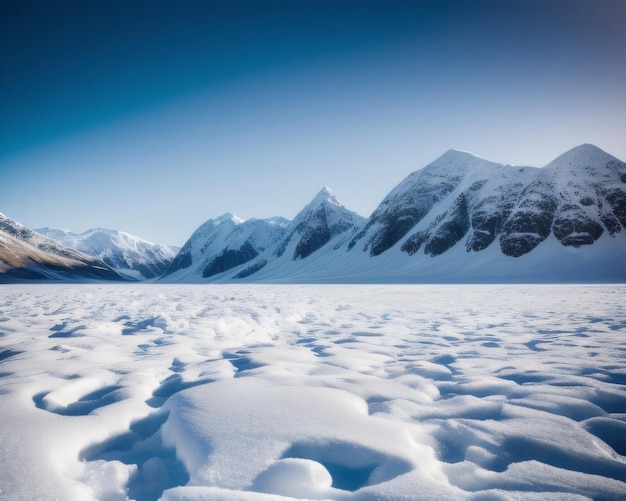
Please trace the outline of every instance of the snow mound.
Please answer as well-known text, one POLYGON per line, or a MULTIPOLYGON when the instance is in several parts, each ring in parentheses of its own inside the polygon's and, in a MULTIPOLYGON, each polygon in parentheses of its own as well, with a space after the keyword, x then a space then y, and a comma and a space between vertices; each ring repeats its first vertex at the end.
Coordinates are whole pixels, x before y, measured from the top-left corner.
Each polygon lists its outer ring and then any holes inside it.
POLYGON ((286 286, 252 285, 99 285, 4 286, 0 312, 0 499, 67 499, 121 501, 333 499, 337 501, 475 499, 621 499, 626 491, 626 366, 621 353, 626 322, 623 301, 625 286, 589 285, 286 286))

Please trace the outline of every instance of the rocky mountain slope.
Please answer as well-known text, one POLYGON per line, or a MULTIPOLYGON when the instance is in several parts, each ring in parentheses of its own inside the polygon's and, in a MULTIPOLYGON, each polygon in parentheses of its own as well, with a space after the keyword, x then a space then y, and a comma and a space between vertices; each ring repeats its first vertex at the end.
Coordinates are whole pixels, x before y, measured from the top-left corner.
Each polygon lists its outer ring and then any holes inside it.
POLYGON ((0 282, 9 282, 25 280, 61 280, 65 281, 100 280, 123 280, 123 278, 101 260, 65 247, 54 240, 39 234, 29 229, 4 215, 0 213, 0 282))
MULTIPOLYGON (((507 165, 488 161, 466 152, 451 150, 401 181, 366 219, 345 208, 326 186, 291 222, 281 218, 243 220, 229 214, 208 221, 198 228, 175 257, 148 247, 120 232, 96 229, 79 236, 48 229, 46 233, 105 259, 122 273, 140 278, 162 274, 161 279, 170 282, 345 282, 626 282, 626 164, 591 144, 583 144, 563 154, 542 168, 507 165)), ((45 258, 27 252, 45 252, 49 259, 81 259, 55 243, 14 224, 5 222, 2 259, 5 274, 38 274, 32 266, 44 266, 45 258)), ((97 273, 109 273, 96 266, 97 273)), ((67 265, 51 262, 51 267, 67 265)))
MULTIPOLYGON (((437 204, 448 197, 469 177, 476 177, 477 172, 493 175, 501 166, 466 153, 455 150, 451 150, 423 169, 412 173, 389 193, 373 213, 362 230, 358 232, 348 245, 349 250, 357 245, 372 256, 377 256, 389 249, 401 240, 436 208, 437 204)), ((452 214, 467 212, 467 205, 463 199, 457 199, 451 213, 452 214)), ((482 180, 476 179, 471 182, 467 189, 474 191, 481 187, 482 180)), ((456 233, 462 232, 463 228, 456 228, 456 233)), ((420 240, 414 235, 413 240, 420 240)), ((449 224, 447 230, 452 230, 449 224)))
POLYGON ((279 217, 264 219, 253 219, 243 220, 231 214, 226 214, 220 217, 206 221, 195 231, 176 256, 164 275, 170 279, 174 278, 180 280, 194 280, 198 278, 209 278, 227 271, 252 260, 280 239, 284 234, 289 223, 286 219, 279 217))
POLYGON ((410 255, 421 252, 433 257, 445 253, 463 239, 467 252, 481 252, 497 240, 501 251, 506 256, 519 257, 531 252, 552 234, 563 246, 576 248, 594 243, 605 231, 614 237, 626 226, 626 165, 593 145, 582 145, 563 154, 542 169, 494 164, 464 152, 450 151, 425 168, 412 174, 389 194, 376 210, 365 227, 351 242, 351 246, 359 244, 374 257, 401 241, 400 249, 410 255))
POLYGON ((527 282, 626 281, 626 164, 593 145, 585 144, 572 149, 542 168, 506 165, 488 161, 466 152, 451 150, 422 169, 412 173, 390 192, 367 220, 350 213, 325 189, 290 225, 278 243, 249 262, 208 278, 215 281, 334 282, 527 282), (326 207, 343 208, 329 219, 326 209, 317 211, 319 200, 326 200, 326 207))
POLYGON ((132 280, 143 280, 157 277, 162 275, 170 265, 178 250, 168 246, 149 242, 138 237, 125 232, 100 228, 90 229, 80 234, 56 228, 40 228, 35 231, 59 242, 65 246, 100 259, 120 274, 132 280))
POLYGON ((286 229, 285 234, 267 251, 235 275, 235 278, 246 278, 267 267, 271 269, 280 276, 284 269, 288 274, 292 263, 306 259, 323 248, 336 249, 344 243, 344 238, 366 222, 364 218, 347 209, 336 197, 329 187, 324 187, 313 199, 294 219, 286 229), (333 246, 326 247, 331 241, 335 242, 333 246))

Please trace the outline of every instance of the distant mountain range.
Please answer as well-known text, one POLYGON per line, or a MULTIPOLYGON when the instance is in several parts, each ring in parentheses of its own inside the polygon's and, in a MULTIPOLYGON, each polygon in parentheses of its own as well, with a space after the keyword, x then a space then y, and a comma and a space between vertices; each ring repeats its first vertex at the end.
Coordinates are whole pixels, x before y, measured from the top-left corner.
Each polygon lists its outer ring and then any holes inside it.
MULTIPOLYGON (((275 232, 274 242, 267 240, 252 252, 245 252, 244 247, 227 238, 226 245, 209 247, 198 232, 182 249, 177 266, 169 268, 162 280, 175 282, 198 281, 232 282, 245 281, 298 282, 455 282, 500 281, 531 282, 626 281, 626 165, 593 145, 582 145, 565 153, 543 168, 511 166, 487 161, 469 153, 451 150, 424 168, 412 173, 390 192, 367 220, 346 209, 326 187, 290 224, 275 232), (239 258, 218 269, 212 263, 223 262, 221 255, 236 248, 239 258), (202 249, 203 273, 198 272, 198 259, 189 248, 202 249)), ((266 224, 261 221, 251 220, 237 224, 266 224)), ((204 224, 209 226, 217 224, 215 219, 204 224)))
POLYGON ((112 268, 119 274, 130 280, 142 280, 159 277, 165 272, 176 255, 179 249, 164 245, 152 243, 125 232, 100 228, 90 229, 80 234, 57 228, 40 228, 35 230, 39 233, 55 240, 64 246, 94 257, 98 258, 112 268))
POLYGON ((565 153, 542 168, 513 166, 491 162, 465 152, 450 150, 429 165, 410 174, 389 193, 367 220, 344 207, 327 186, 291 221, 281 218, 242 220, 230 214, 207 221, 196 230, 175 257, 165 246, 139 244, 140 239, 109 230, 91 230, 81 235, 47 229, 39 230, 68 246, 98 257, 129 279, 157 277, 166 282, 349 282, 626 282, 626 164, 593 145, 584 144, 565 153))
POLYGON ((54 240, 35 232, 12 220, 0 213, 0 283, 27 280, 45 281, 50 280, 70 281, 117 280, 123 280, 123 277, 102 261, 86 254, 65 247, 54 240))
POLYGON ((203 224, 190 238, 167 271, 164 278, 169 281, 195 281, 200 277, 204 279, 224 276, 236 269, 236 273, 227 275, 239 279, 247 278, 271 263, 270 268, 282 268, 288 270, 291 261, 305 259, 323 247, 334 238, 348 231, 355 229, 366 220, 345 208, 326 186, 291 222, 282 218, 241 220, 229 214, 203 224))

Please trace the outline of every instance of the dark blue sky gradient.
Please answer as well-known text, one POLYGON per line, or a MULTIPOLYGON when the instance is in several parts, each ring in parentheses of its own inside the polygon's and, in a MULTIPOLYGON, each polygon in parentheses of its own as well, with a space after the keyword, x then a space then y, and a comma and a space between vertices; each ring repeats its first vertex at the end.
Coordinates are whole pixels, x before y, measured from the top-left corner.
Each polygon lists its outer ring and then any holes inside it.
POLYGON ((326 183, 349 207, 367 216, 387 192, 406 175, 454 146, 496 161, 542 166, 564 150, 589 141, 626 160, 626 3, 620 0, 334 1, 66 1, 3 0, 0 11, 0 211, 30 226, 60 226, 79 231, 98 225, 123 229, 153 240, 181 245, 198 224, 229 210, 243 217, 293 216, 326 183))
POLYGON ((3 73, 2 106, 10 120, 2 120, 3 154, 122 117, 186 94, 222 86, 251 74, 352 51, 416 32, 418 25, 427 30, 433 29, 430 8, 405 2, 364 2, 234 1, 222 2, 200 1, 33 1, 11 0, 2 25, 3 73))

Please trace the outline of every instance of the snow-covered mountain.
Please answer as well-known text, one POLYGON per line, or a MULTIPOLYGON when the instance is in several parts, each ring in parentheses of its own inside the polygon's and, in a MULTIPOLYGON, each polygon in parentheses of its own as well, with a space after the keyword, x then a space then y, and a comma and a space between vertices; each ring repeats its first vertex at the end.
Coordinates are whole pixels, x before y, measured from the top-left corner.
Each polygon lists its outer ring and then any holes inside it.
MULTIPOLYGON (((426 282, 626 282, 626 164, 595 146, 586 143, 563 154, 542 168, 514 166, 491 162, 466 152, 451 150, 401 181, 383 200, 367 220, 349 210, 326 187, 290 222, 282 218, 243 220, 229 214, 208 221, 198 228, 175 257, 164 249, 119 232, 92 230, 81 235, 50 229, 41 230, 72 247, 99 257, 127 276, 138 278, 162 275, 162 280, 173 282, 426 282)), ((47 252, 57 244, 34 242, 31 230, 6 223, 12 229, 3 232, 3 271, 14 269, 10 273, 31 273, 29 263, 46 261, 41 257, 22 258, 34 250, 47 252)), ((76 259, 57 249, 54 259, 76 259)))
POLYGON ((449 278, 492 280, 505 279, 539 281, 585 280, 626 281, 626 231, 626 165, 593 145, 585 144, 566 152, 543 168, 521 167, 492 163, 465 152, 450 151, 423 169, 412 173, 390 193, 376 210, 365 227, 349 244, 375 257, 385 251, 405 253, 415 259, 422 269, 416 269, 415 263, 407 264, 407 272, 419 279, 449 278))
POLYGON ((609 155, 595 146, 589 145, 582 145, 563 154, 542 169, 535 180, 524 190, 512 215, 503 229, 502 250, 510 255, 518 255, 529 251, 549 235, 550 231, 565 246, 577 247, 593 244, 605 231, 613 237, 626 227, 626 164, 609 155), (527 244, 524 238, 517 237, 522 245, 507 245, 517 234, 534 229, 537 236, 527 244))
POLYGON ((349 210, 339 201, 328 187, 324 187, 297 215, 292 222, 282 218, 242 220, 230 214, 208 221, 198 228, 180 251, 164 277, 165 281, 223 281, 231 279, 244 279, 251 276, 279 276, 293 272, 294 263, 309 261, 323 249, 339 248, 354 230, 364 223, 365 219, 349 210))
POLYGON ((190 280, 194 281, 200 278, 209 278, 235 268, 252 260, 280 239, 284 234, 289 223, 286 219, 279 217, 263 219, 253 219, 243 220, 231 214, 226 214, 217 218, 206 221, 195 231, 176 256, 164 275, 170 280, 190 280))
POLYGON ((176 255, 178 249, 164 245, 152 243, 125 232, 100 228, 89 229, 81 234, 57 228, 41 228, 36 231, 48 237, 56 240, 65 246, 98 258, 122 275, 133 280, 143 280, 161 276, 169 266, 176 255))
POLYGON ((299 212, 287 228, 282 238, 263 254, 258 257, 249 265, 233 276, 238 279, 246 278, 264 269, 264 275, 281 275, 285 272, 290 273, 293 269, 292 263, 305 260, 315 253, 323 249, 327 251, 339 248, 345 243, 345 238, 366 222, 365 218, 347 209, 336 197, 329 187, 324 187, 303 210, 299 212))
POLYGON ((0 213, 0 282, 7 282, 25 280, 120 280, 124 279, 101 260, 69 248, 65 247, 56 241, 31 230, 0 213))
POLYGON ((215 281, 345 282, 626 282, 626 164, 594 146, 586 144, 572 149, 542 168, 507 165, 488 161, 466 152, 451 150, 422 169, 412 173, 390 192, 367 220, 350 213, 325 189, 292 222, 279 242, 249 262, 208 278, 215 281), (336 211, 328 218, 327 207, 336 211), (321 200, 325 210, 319 210, 321 200))
MULTIPOLYGON (((389 193, 373 213, 361 231, 350 241, 348 248, 352 249, 358 243, 362 250, 369 252, 371 256, 377 256, 389 249, 401 240, 423 220, 439 208, 437 204, 446 199, 461 186, 468 177, 473 180, 467 188, 474 190, 478 189, 483 177, 487 178, 493 175, 501 166, 464 152, 454 150, 450 150, 441 157, 421 170, 412 173, 389 193)), ((467 211, 462 199, 456 200, 450 215, 453 219, 456 214, 467 211)), ((446 211, 448 210, 447 204, 440 204, 446 211)))
POLYGON ((626 165, 593 145, 582 145, 565 153, 541 169, 493 164, 467 153, 450 151, 422 170, 412 174, 388 196, 374 213, 368 224, 350 244, 355 245, 361 237, 365 241, 362 249, 376 255, 402 240, 401 250, 411 255, 420 251, 432 257, 445 253, 463 239, 467 252, 481 252, 498 240, 501 252, 506 256, 519 257, 532 251, 550 236, 555 237, 563 246, 576 248, 593 244, 605 231, 613 237, 626 225, 626 165))

